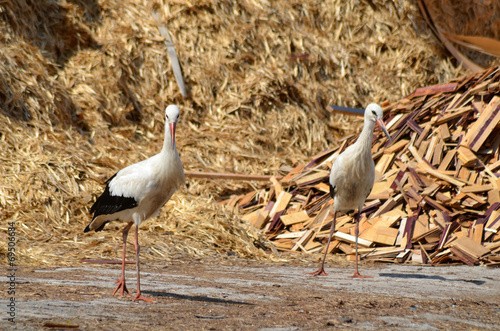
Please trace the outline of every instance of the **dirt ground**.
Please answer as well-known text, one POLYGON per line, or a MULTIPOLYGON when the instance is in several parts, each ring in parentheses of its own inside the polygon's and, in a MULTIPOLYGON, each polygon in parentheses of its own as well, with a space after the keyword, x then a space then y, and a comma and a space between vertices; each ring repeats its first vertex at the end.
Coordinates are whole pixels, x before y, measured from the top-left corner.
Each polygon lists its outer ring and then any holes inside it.
MULTIPOLYGON (((63 329, 71 327, 87 330, 92 329, 121 330, 125 325, 130 330, 148 329, 195 330, 293 330, 342 329, 374 330, 379 329, 436 330, 498 330, 500 323, 500 293, 499 270, 480 267, 455 266, 431 267, 361 264, 361 272, 375 278, 351 279, 352 266, 329 262, 327 267, 328 277, 315 277, 305 274, 315 270, 317 263, 260 263, 237 259, 221 263, 209 262, 175 262, 162 264, 142 263, 142 289, 145 295, 155 299, 154 303, 136 303, 129 297, 110 296, 120 273, 120 265, 89 265, 55 268, 19 268, 16 272, 16 324, 2 322, 0 329, 18 330, 63 329)), ((136 281, 134 265, 127 265, 128 289, 135 290, 136 281)), ((5 312, 8 298, 2 297, 0 305, 5 312)), ((8 270, 2 266, 2 274, 8 275, 8 270)))

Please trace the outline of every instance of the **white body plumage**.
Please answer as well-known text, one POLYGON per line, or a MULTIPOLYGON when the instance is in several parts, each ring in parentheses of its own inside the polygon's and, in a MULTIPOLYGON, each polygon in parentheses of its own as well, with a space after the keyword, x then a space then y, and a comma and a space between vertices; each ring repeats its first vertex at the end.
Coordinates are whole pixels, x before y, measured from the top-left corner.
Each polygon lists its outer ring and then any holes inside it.
POLYGON ((383 115, 382 110, 377 104, 370 104, 365 111, 364 119, 364 126, 362 131, 356 142, 350 146, 336 158, 331 170, 330 179, 331 193, 334 198, 334 210, 340 212, 345 212, 353 210, 360 210, 373 187, 375 176, 375 168, 371 153, 374 126, 377 121, 381 119, 383 115))

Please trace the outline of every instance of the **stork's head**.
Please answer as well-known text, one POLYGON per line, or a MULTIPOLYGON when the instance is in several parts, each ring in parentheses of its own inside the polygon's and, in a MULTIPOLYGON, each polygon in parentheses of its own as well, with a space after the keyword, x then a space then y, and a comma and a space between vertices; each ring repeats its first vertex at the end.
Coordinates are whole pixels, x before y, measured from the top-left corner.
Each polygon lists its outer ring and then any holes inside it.
POLYGON ((376 122, 381 128, 388 138, 389 139, 391 139, 389 134, 382 120, 383 116, 383 112, 381 107, 377 104, 373 103, 368 105, 365 111, 364 118, 365 116, 365 121, 369 121, 376 122))
POLYGON ((180 112, 178 107, 175 105, 170 105, 166 108, 165 113, 165 122, 166 126, 168 125, 170 133, 172 145, 173 148, 175 145, 175 130, 177 122, 178 121, 180 112))

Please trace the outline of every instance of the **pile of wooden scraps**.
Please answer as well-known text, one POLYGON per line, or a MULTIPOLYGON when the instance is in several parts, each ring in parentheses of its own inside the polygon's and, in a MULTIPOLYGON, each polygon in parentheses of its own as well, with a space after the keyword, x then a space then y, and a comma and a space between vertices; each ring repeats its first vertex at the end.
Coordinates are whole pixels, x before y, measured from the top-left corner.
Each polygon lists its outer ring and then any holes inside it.
MULTIPOLYGON (((500 68, 492 68, 484 72, 452 81, 446 84, 417 89, 410 95, 394 104, 384 104, 385 121, 392 138, 388 140, 381 131, 376 131, 372 152, 376 167, 376 181, 362 211, 359 242, 361 258, 400 263, 407 262, 430 264, 449 263, 500 265, 500 160, 500 68)), ((329 229, 332 221, 333 201, 329 195, 329 172, 336 157, 358 137, 352 136, 344 140, 338 148, 329 149, 313 157, 309 163, 290 167, 281 167, 284 175, 280 180, 273 178, 269 187, 233 197, 220 203, 238 208, 243 218, 264 231, 277 250, 310 253, 324 252, 329 229)), ((343 253, 353 260, 354 226, 353 214, 337 217, 335 236, 330 247, 331 253, 343 253)))

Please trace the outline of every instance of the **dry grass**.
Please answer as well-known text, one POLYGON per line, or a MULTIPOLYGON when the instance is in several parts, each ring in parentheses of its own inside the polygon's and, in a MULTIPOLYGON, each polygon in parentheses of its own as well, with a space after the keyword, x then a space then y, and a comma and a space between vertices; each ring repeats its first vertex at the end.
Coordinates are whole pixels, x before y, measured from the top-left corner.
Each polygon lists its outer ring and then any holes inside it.
MULTIPOLYGON (((185 169, 241 173, 274 174, 281 165, 303 161, 328 146, 335 146, 340 136, 359 129, 359 122, 328 112, 327 104, 363 107, 370 102, 395 101, 419 87, 444 82, 465 72, 454 63, 426 30, 414 4, 409 1, 374 1, 376 11, 365 1, 215 1, 77 0, 56 1, 48 0, 0 1, 0 109, 0 165, 2 173, 0 184, 0 241, 5 242, 7 236, 5 221, 16 221, 18 263, 22 265, 75 264, 81 258, 117 258, 120 252, 121 224, 111 225, 102 233, 83 234, 82 230, 90 220, 88 210, 108 177, 121 168, 159 152, 163 135, 163 109, 170 103, 179 104, 182 113, 177 142, 185 169), (174 40, 191 95, 183 99, 176 84, 164 44, 152 15, 157 11, 174 40)), ((224 256, 228 251, 250 258, 271 258, 253 244, 261 235, 241 221, 239 217, 214 204, 213 200, 257 184, 189 179, 187 188, 176 194, 158 218, 147 222, 141 227, 140 236, 145 259, 168 259, 174 256, 224 256)), ((1 262, 6 262, 4 245, 0 249, 1 262)))

